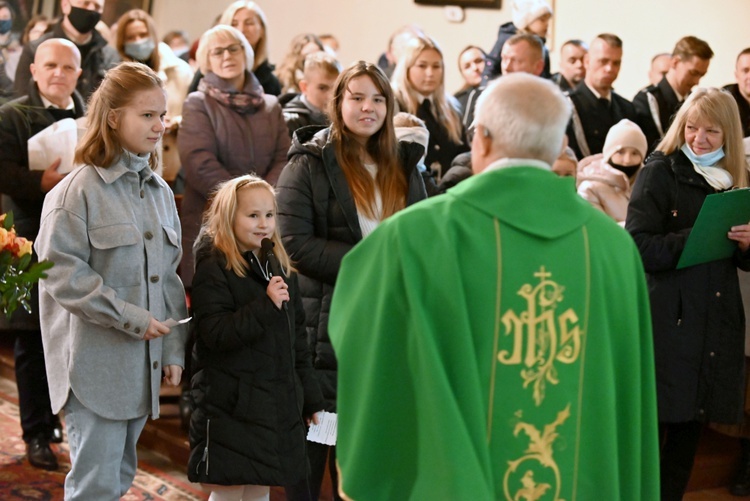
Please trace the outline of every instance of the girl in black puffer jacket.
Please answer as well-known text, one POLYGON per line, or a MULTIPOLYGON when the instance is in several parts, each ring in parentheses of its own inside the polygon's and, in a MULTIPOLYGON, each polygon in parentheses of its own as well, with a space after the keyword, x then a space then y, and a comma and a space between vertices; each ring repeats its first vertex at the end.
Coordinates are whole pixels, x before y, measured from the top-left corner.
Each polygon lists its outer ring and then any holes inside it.
POLYGON ((304 329, 305 317, 295 275, 279 238, 275 223, 276 203, 272 186, 256 176, 245 175, 226 182, 220 186, 207 213, 195 251, 197 263, 192 295, 197 337, 194 353, 194 375, 192 379, 192 394, 195 406, 190 425, 190 454, 188 476, 191 481, 202 483, 212 491, 211 499, 268 499, 269 486, 292 484, 305 480, 308 470, 305 448, 305 422, 323 407, 322 396, 312 366, 304 329), (278 256, 282 276, 273 276, 271 260, 278 256), (265 238, 273 242, 274 251, 260 245, 265 238))

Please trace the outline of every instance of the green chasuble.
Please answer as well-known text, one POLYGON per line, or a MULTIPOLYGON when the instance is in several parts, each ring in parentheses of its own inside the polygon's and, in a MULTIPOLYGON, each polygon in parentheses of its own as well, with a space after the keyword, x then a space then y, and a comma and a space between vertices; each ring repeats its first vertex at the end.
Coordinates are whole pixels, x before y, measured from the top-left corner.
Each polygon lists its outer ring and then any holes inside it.
POLYGON ((329 327, 338 360, 338 458, 343 492, 354 500, 625 500, 659 500, 657 421, 649 300, 640 256, 628 233, 576 195, 574 181, 535 167, 507 167, 473 176, 445 194, 420 203, 390 218, 345 257, 335 288, 329 327))

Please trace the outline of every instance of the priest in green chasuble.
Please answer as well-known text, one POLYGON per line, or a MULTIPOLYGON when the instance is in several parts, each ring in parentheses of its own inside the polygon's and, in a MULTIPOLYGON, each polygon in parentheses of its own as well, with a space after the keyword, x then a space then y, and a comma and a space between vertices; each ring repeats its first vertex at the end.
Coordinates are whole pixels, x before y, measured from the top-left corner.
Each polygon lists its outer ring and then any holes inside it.
POLYGON ((657 500, 660 494, 654 371, 649 300, 640 256, 628 233, 577 195, 573 179, 556 177, 550 167, 561 151, 571 108, 552 83, 523 73, 500 78, 483 93, 478 104, 472 150, 474 176, 442 195, 416 204, 384 222, 344 258, 331 307, 330 334, 338 359, 338 459, 342 494, 354 500, 496 500, 522 501, 657 500))

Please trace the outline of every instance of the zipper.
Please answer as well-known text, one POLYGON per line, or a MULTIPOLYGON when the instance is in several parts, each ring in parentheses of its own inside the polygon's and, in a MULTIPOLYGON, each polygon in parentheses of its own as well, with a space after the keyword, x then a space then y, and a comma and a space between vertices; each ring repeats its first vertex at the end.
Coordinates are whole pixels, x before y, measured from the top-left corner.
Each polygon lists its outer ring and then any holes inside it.
POLYGON ((205 472, 207 476, 209 472, 209 455, 210 433, 210 419, 207 420, 206 431, 207 436, 206 439, 206 443, 201 460, 196 467, 196 473, 199 473, 199 467, 204 461, 206 465, 205 472))

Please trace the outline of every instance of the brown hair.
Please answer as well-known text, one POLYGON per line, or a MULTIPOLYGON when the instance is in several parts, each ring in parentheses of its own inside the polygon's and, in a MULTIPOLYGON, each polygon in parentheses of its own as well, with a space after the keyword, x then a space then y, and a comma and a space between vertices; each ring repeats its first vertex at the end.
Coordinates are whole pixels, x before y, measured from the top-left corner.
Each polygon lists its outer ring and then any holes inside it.
POLYGON ((30 41, 29 39, 31 30, 39 23, 46 23, 47 27, 45 31, 49 30, 50 20, 47 16, 43 15, 35 15, 29 20, 24 29, 21 38, 21 43, 24 45, 30 41))
POLYGON ((726 91, 715 88, 696 88, 688 97, 680 108, 666 134, 656 149, 666 154, 670 154, 681 148, 685 141, 684 131, 688 120, 704 120, 720 128, 724 135, 724 158, 717 163, 731 174, 736 187, 748 187, 748 181, 745 157, 744 153, 742 127, 740 122, 738 109, 735 99, 726 91))
MULTIPOLYGON (((274 217, 278 211, 276 197, 273 187, 260 177, 253 175, 243 175, 224 182, 218 185, 212 197, 211 206, 204 212, 201 235, 208 235, 212 239, 214 247, 222 253, 227 261, 226 269, 231 270, 240 277, 245 277, 249 265, 239 248, 233 229, 237 210, 238 200, 237 194, 242 190, 267 190, 274 198, 274 217)), ((294 270, 289 257, 281 241, 278 224, 276 224, 271 240, 274 244, 274 252, 287 277, 294 270)))
MULTIPOLYGON (((87 115, 88 127, 75 152, 75 163, 98 166, 106 168, 112 165, 124 151, 116 130, 112 128, 109 119, 112 112, 118 112, 130 105, 137 93, 154 89, 164 89, 164 84, 152 69, 144 64, 135 62, 124 62, 108 71, 100 85, 92 95, 89 102, 87 115)), ((156 152, 149 156, 149 167, 155 171, 159 162, 156 152)))
POLYGON ((688 61, 694 56, 704 60, 710 60, 714 54, 708 43, 694 36, 686 36, 679 40, 675 46, 672 53, 672 57, 678 57, 683 61, 688 61))
POLYGON ((375 183, 379 187, 382 201, 382 220, 405 207, 408 182, 398 155, 398 143, 394 132, 393 118, 395 105, 393 92, 386 76, 377 65, 358 60, 340 74, 335 84, 334 96, 331 101, 329 113, 332 123, 330 127, 336 158, 344 173, 353 196, 358 211, 370 218, 374 217, 373 207, 375 202, 375 183), (379 167, 374 181, 368 171, 363 168, 361 159, 362 147, 343 122, 342 105, 351 80, 363 76, 368 77, 386 100, 386 116, 382 127, 369 138, 364 148, 379 167))
POLYGON ((142 62, 155 71, 159 71, 160 66, 159 43, 155 23, 149 14, 140 9, 133 9, 124 13, 117 21, 117 29, 115 39, 115 47, 123 61, 136 61, 126 54, 124 50, 126 30, 129 24, 135 21, 142 21, 146 26, 150 37, 154 43, 154 49, 151 55, 147 60, 142 62))
POLYGON ((623 44, 622 40, 616 35, 609 33, 603 33, 596 36, 595 39, 600 39, 604 42, 611 47, 618 48, 622 48, 623 44))
POLYGON ((536 61, 542 60, 544 56, 544 50, 542 41, 537 35, 529 33, 517 33, 509 38, 505 43, 510 46, 513 46, 522 42, 526 42, 532 50, 536 58, 536 61))

